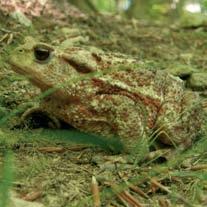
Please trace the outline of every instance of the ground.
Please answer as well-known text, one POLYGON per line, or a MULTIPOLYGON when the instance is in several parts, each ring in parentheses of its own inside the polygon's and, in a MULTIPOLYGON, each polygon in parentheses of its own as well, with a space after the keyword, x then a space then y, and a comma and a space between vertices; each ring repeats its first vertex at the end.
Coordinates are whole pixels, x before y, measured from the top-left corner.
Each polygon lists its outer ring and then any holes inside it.
MULTIPOLYGON (((179 148, 174 150, 164 147, 160 148, 156 145, 151 146, 144 140, 140 140, 137 144, 136 160, 133 154, 116 154, 103 148, 90 146, 81 141, 81 135, 70 133, 69 129, 61 129, 57 130, 40 128, 33 129, 31 124, 21 122, 21 114, 28 108, 35 105, 39 101, 33 97, 40 92, 24 78, 12 72, 6 62, 9 51, 22 41, 23 37, 29 35, 35 36, 45 41, 57 44, 64 39, 78 37, 81 43, 95 46, 107 51, 121 52, 141 60, 144 69, 163 69, 179 76, 186 81, 186 87, 190 90, 196 90, 204 99, 206 95, 206 85, 205 81, 207 65, 206 53, 207 49, 207 38, 206 28, 183 28, 173 25, 169 26, 153 24, 135 20, 125 20, 118 16, 102 15, 97 14, 86 17, 67 17, 67 20, 61 21, 49 20, 45 18, 37 17, 33 19, 32 27, 27 27, 21 24, 15 19, 0 13, 0 96, 0 168, 0 177, 9 178, 9 172, 13 171, 13 176, 10 180, 11 189, 17 193, 17 197, 25 200, 39 202, 49 207, 80 206, 93 206, 91 187, 91 180, 94 175, 100 187, 101 202, 102 206, 115 207, 127 206, 135 202, 134 206, 176 206, 207 206, 207 161, 205 128, 192 147, 184 151, 179 148), (73 142, 68 138, 74 135, 73 139, 80 139, 80 143, 73 142)), ((1 188, 5 186, 1 181, 1 188)))

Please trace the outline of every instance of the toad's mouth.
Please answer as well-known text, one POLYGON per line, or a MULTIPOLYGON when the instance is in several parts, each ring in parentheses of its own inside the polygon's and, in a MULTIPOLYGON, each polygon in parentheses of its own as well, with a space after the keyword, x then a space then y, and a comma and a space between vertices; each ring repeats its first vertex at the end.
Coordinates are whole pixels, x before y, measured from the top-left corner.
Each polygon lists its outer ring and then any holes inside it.
POLYGON ((17 65, 19 64, 15 64, 11 61, 8 63, 11 65, 11 69, 17 73, 24 76, 29 79, 30 82, 39 88, 43 91, 45 91, 53 87, 52 84, 48 83, 45 82, 43 77, 39 74, 27 67, 21 67, 17 65))
POLYGON ((48 82, 44 81, 46 78, 40 74, 31 69, 27 67, 21 67, 17 65, 19 64, 14 64, 12 61, 8 63, 11 65, 12 70, 21 75, 22 75, 28 79, 31 83, 41 89, 41 91, 46 93, 45 96, 45 98, 49 96, 50 97, 54 97, 55 102, 56 101, 60 101, 67 104, 74 103, 80 103, 80 98, 74 95, 71 95, 66 92, 65 91, 61 86, 53 86, 55 85, 51 82, 48 82))

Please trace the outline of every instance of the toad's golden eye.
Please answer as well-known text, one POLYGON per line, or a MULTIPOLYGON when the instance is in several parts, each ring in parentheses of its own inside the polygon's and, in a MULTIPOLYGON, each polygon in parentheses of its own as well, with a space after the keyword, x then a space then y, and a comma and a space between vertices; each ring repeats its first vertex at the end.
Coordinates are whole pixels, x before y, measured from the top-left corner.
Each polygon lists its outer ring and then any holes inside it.
POLYGON ((34 49, 34 54, 35 60, 37 60, 39 62, 43 62, 43 63, 48 61, 51 55, 51 51, 49 49, 37 47, 35 48, 34 49))

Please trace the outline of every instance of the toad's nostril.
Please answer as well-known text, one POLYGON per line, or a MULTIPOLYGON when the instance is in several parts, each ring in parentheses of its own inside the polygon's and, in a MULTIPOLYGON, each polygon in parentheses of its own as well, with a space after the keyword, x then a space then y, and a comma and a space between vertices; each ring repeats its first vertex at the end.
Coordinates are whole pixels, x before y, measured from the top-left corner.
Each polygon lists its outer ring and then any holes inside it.
POLYGON ((24 51, 21 49, 17 50, 21 53, 24 51))

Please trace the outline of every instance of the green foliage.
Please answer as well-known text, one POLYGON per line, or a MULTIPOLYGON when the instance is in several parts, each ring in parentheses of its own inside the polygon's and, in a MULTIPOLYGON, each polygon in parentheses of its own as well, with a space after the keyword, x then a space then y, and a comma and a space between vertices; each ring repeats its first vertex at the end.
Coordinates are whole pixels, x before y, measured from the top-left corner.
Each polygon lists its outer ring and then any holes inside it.
POLYGON ((9 192, 11 188, 13 179, 13 161, 14 161, 12 152, 11 151, 7 151, 5 154, 4 161, 3 169, 1 170, 0 175, 1 176, 0 183, 0 207, 7 207, 9 203, 9 192))
POLYGON ((113 0, 106 0, 108 1, 104 0, 91 0, 91 1, 97 9, 99 11, 104 12, 102 11, 107 12, 115 12, 116 10, 116 2, 113 0))
POLYGON ((202 0, 201 3, 203 7, 207 10, 207 0, 202 0))
MULTIPOLYGON (((81 132, 77 130, 43 130, 35 134, 35 136, 44 138, 51 141, 56 140, 69 142, 73 142, 79 144, 84 144, 86 145, 99 147, 105 150, 114 152, 115 153, 119 153, 123 151, 123 146, 119 139, 117 138, 113 138, 107 139, 103 137, 81 132)), ((25 135, 23 136, 31 136, 31 133, 26 131, 22 133, 25 135)))

